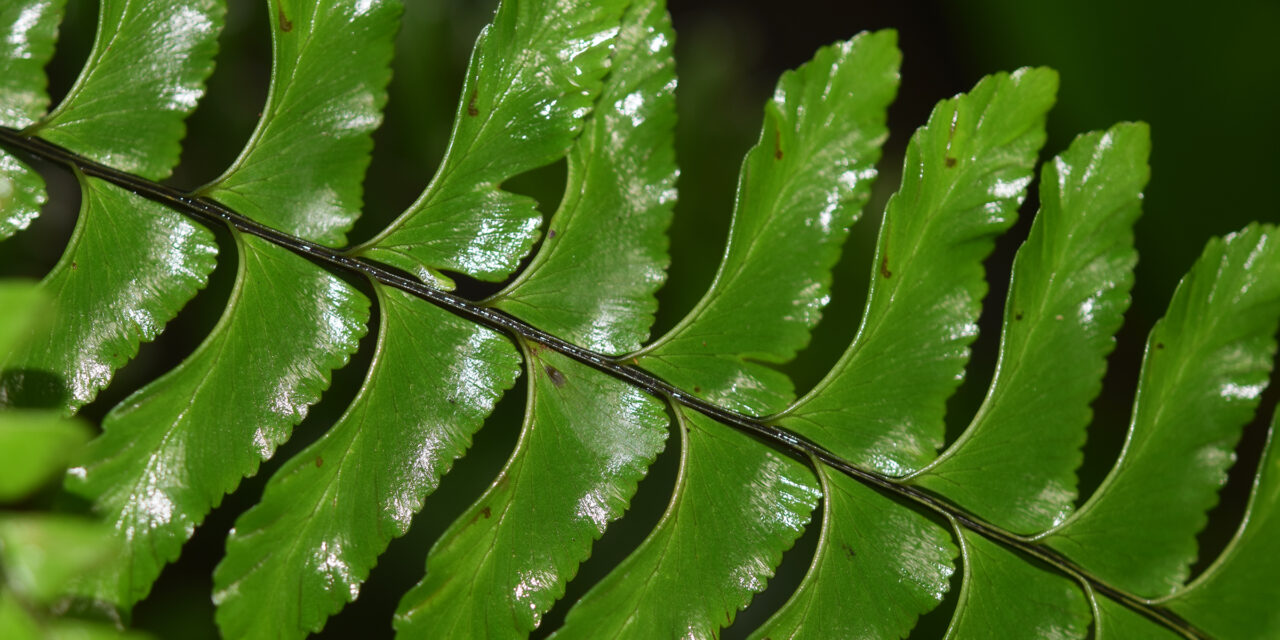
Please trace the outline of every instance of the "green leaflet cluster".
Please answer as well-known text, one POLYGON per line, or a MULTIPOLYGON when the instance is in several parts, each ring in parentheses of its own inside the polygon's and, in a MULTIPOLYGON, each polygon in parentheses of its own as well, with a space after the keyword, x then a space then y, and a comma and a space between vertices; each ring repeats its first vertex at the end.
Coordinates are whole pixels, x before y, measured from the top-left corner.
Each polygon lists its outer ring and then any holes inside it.
MULTIPOLYGON (((667 265, 665 233, 675 201, 673 32, 659 0, 504 0, 475 45, 445 158, 420 197, 381 234, 341 255, 406 271, 436 289, 452 289, 452 274, 508 284, 479 305, 676 385, 679 394, 652 395, 524 332, 508 336, 371 278, 365 292, 286 248, 232 229, 233 256, 218 257, 212 232, 175 209, 78 170, 83 202, 74 235, 59 264, 35 287, 56 301, 47 323, 0 323, 0 406, 78 410, 203 287, 216 265, 236 268, 232 296, 215 327, 189 359, 119 403, 66 475, 65 490, 91 501, 120 549, 40 593, 40 602, 71 594, 128 614, 213 508, 287 439, 372 327, 372 361, 355 398, 332 429, 284 464, 231 532, 213 581, 218 625, 227 637, 304 637, 353 600, 391 539, 401 535, 518 375, 527 375, 527 407, 517 446, 500 475, 430 549, 423 579, 401 599, 393 624, 402 637, 524 637, 539 625, 668 442, 680 446, 679 475, 666 512, 644 543, 573 605, 556 637, 714 637, 762 590, 805 526, 820 526, 819 545, 801 586, 754 637, 903 637, 958 584, 948 637, 1265 637, 1280 634, 1275 575, 1280 462, 1269 444, 1238 536, 1210 568, 1188 583, 1196 542, 1272 370, 1280 311, 1280 252, 1274 227, 1257 225, 1209 243, 1150 336, 1125 451, 1101 487, 1080 504, 1075 478, 1091 410, 1132 288, 1133 242, 1150 147, 1146 125, 1127 123, 1081 136, 1039 171, 1039 210, 1014 263, 996 372, 981 408, 956 442, 944 442, 945 403, 963 377, 987 285, 982 262, 1014 221, 1033 179, 1058 76, 1046 68, 995 74, 938 106, 908 144, 901 185, 884 210, 865 311, 848 349, 828 375, 802 397, 776 368, 805 347, 829 297, 832 267, 870 195, 901 63, 893 32, 866 33, 826 48, 780 80, 741 174, 729 243, 711 289, 668 335, 646 342, 667 265), (567 157, 566 195, 545 225, 534 201, 501 188, 510 177, 567 157), (817 443, 807 460, 714 420, 699 401, 817 443)), ((223 175, 192 194, 295 237, 338 248, 361 210, 361 183, 381 115, 401 5, 394 0, 268 1, 275 69, 268 99, 250 142, 223 175)), ((61 2, 20 0, 0 10, 0 122, 7 142, 40 139, 144 181, 163 180, 176 164, 184 121, 203 93, 225 10, 217 0, 103 1, 97 41, 66 100, 48 113, 42 68, 52 54, 61 2)), ((0 239, 24 229, 45 201, 42 181, 22 153, 0 152, 0 239)), ((61 427, 20 440, 35 462, 61 427)), ((0 591, 0 626, 13 609, 0 591)))

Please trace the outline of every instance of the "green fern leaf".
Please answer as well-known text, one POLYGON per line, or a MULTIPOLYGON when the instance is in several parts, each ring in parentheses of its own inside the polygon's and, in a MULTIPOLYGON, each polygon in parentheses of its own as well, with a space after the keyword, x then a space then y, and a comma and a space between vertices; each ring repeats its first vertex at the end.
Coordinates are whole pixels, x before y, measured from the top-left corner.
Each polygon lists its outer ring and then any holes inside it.
POLYGON ((901 638, 908 636, 918 616, 935 608, 949 589, 958 550, 947 529, 879 494, 844 475, 821 466, 818 470, 823 494, 822 533, 808 574, 787 603, 751 636, 755 639, 799 637, 812 628, 826 629, 831 637, 901 638), (850 575, 863 578, 851 581, 850 575))
POLYGON ((712 285, 697 306, 671 332, 635 354, 645 368, 712 401, 756 415, 783 408, 795 395, 787 377, 757 362, 786 362, 805 344, 828 299, 830 272, 839 255, 839 248, 868 196, 885 131, 885 112, 896 91, 898 56, 895 33, 884 31, 821 50, 810 63, 783 76, 766 110, 761 136, 744 161, 728 247, 712 285), (785 260, 786 268, 776 268, 774 260, 785 260))
POLYGON ((944 403, 961 379, 986 288, 981 262, 994 247, 994 237, 1011 226, 1031 178, 1035 155, 1043 143, 1045 114, 1053 103, 1057 85, 1056 73, 1043 68, 987 77, 969 93, 940 103, 908 146, 901 188, 887 205, 877 247, 874 273, 862 324, 853 343, 827 377, 776 422, 827 444, 834 452, 863 466, 891 475, 903 475, 928 463, 942 443, 944 403), (940 340, 919 341, 922 334, 943 336, 940 340))
POLYGON ((62 515, 0 520, 0 635, 102 631, 80 621, 50 617, 49 604, 72 593, 124 621, 213 508, 285 442, 360 344, 374 313, 377 333, 365 379, 336 423, 278 469, 255 506, 239 515, 213 579, 217 624, 226 637, 305 637, 356 598, 392 539, 402 535, 522 370, 528 395, 519 439, 503 470, 428 552, 424 577, 401 598, 393 622, 400 637, 524 637, 539 628, 606 530, 622 516, 674 427, 680 446, 677 478, 662 518, 640 545, 572 604, 556 637, 717 637, 764 588, 821 503, 818 544, 801 584, 752 637, 904 637, 959 584, 946 637, 1263 638, 1280 634, 1275 581, 1279 455, 1267 445, 1244 520, 1223 554, 1189 582, 1200 533, 1273 368, 1280 315, 1280 259, 1273 226, 1256 225, 1208 245, 1149 338, 1128 440, 1104 483, 1076 509, 1081 447, 1133 280, 1133 230, 1147 177, 1147 126, 1127 123, 1081 136, 1042 170, 1041 207, 1014 264, 996 372, 977 417, 942 454, 945 403, 963 379, 987 287, 983 264, 1027 193, 1058 81, 1048 68, 995 74, 939 106, 908 144, 902 185, 885 209, 862 323, 833 370, 802 398, 779 368, 805 347, 827 301, 840 248, 868 199, 901 60, 891 30, 830 45, 780 80, 740 175, 733 225, 716 279, 696 307, 666 335, 646 345, 667 263, 665 234, 675 197, 673 32, 660 0, 504 0, 475 44, 444 159, 420 198, 368 243, 339 250, 362 208, 362 182, 383 108, 401 5, 394 0, 267 1, 274 67, 267 101, 250 140, 219 178, 191 193, 158 183, 177 163, 185 119, 203 93, 225 9, 219 0, 104 1, 95 46, 68 97, 47 117, 44 72, 63 7, 57 0, 15 0, 0 12, 0 229, 0 239, 25 229, 47 197, 31 158, 70 166, 83 196, 77 228, 58 265, 38 284, 0 289, 0 499, 25 496, 75 455, 64 485, 107 519, 110 533, 62 515), (220 319, 195 353, 106 413, 102 434, 76 455, 84 431, 22 405, 77 412, 203 287, 217 260, 210 224, 227 225, 235 280, 220 319), (566 157, 565 196, 545 227, 534 200, 503 187, 510 178, 566 157), (478 302, 449 293, 455 276, 507 284, 478 302), (48 322, 32 322, 28 308, 43 295, 57 299, 48 322), (338 271, 365 279, 377 307, 338 271))
MULTIPOLYGON (((453 524, 428 555, 426 577, 401 600, 396 622, 401 635, 429 637, 524 636, 535 628, 610 522, 621 516, 637 486, 665 442, 667 420, 660 401, 533 343, 522 342, 529 379, 528 411, 515 452, 485 494, 453 524)), ((670 25, 664 13, 641 5, 624 15, 613 55, 613 70, 606 80, 599 102, 570 154, 570 173, 563 202, 551 221, 552 234, 522 276, 496 297, 496 305, 596 348, 619 350, 640 345, 646 335, 665 258, 663 231, 669 219, 675 172, 672 155, 674 112, 670 25), (549 299, 565 301, 556 307, 540 302, 549 299)))
POLYGON ((497 186, 512 176, 550 163, 562 157, 581 131, 584 117, 590 112, 609 64, 609 53, 626 0, 501 2, 493 22, 481 33, 473 53, 448 150, 436 177, 412 206, 376 238, 353 251, 409 271, 428 283, 452 289, 452 281, 439 270, 454 270, 482 280, 500 281, 512 272, 536 240, 540 218, 534 200, 502 190, 497 186))
POLYGON ((1280 558, 1274 551, 1275 540, 1280 539, 1280 520, 1275 516, 1280 500, 1280 447, 1275 446, 1275 436, 1280 420, 1279 411, 1272 419, 1268 440, 1244 518, 1236 535, 1214 564, 1189 585, 1167 600, 1168 607, 1188 619, 1196 620, 1202 628, 1218 637, 1229 639, 1262 638, 1280 633, 1280 613, 1271 605, 1280 599, 1280 587, 1273 578, 1280 558))
POLYGON ((473 433, 517 375, 518 357, 508 342, 493 331, 470 324, 397 291, 378 288, 380 318, 377 353, 360 392, 345 415, 323 437, 290 460, 270 481, 259 504, 241 516, 227 542, 227 555, 215 573, 215 599, 218 604, 218 622, 225 634, 234 637, 290 637, 321 629, 326 618, 355 597, 370 568, 393 536, 403 535, 427 495, 469 445, 473 433), (435 382, 422 377, 420 372, 434 372, 435 382))
MULTIPOLYGON (((104 435, 90 447, 92 463, 72 470, 68 488, 90 499, 115 525, 129 550, 115 566, 86 581, 85 594, 125 608, 145 596, 163 565, 173 560, 208 511, 274 452, 329 384, 329 372, 344 365, 366 329, 369 301, 349 285, 300 258, 278 252, 259 239, 238 237, 236 280, 229 305, 208 339, 179 367, 126 400, 104 420, 104 435)), ((384 90, 397 5, 382 4, 364 11, 294 12, 294 6, 275 6, 280 34, 273 39, 279 69, 325 69, 324 95, 310 92, 316 78, 296 72, 275 76, 265 118, 236 164, 201 193, 224 203, 240 204, 248 215, 321 240, 338 241, 353 218, 333 213, 358 205, 362 175, 384 90), (353 28, 364 28, 371 44, 364 56, 338 55, 336 49, 353 28), (289 153, 295 139, 327 139, 304 154, 289 153), (348 127, 337 136, 331 131, 335 116, 348 127), (281 214, 302 211, 310 217, 281 214), (306 47, 295 38, 304 35, 306 47)))
POLYGON ((41 288, 57 295, 60 305, 54 321, 39 330, 7 359, 4 366, 9 370, 0 386, 0 405, 78 407, 89 402, 110 380, 114 372, 135 356, 140 343, 154 339, 173 316, 202 288, 216 264, 216 247, 212 233, 179 214, 109 183, 80 175, 82 198, 80 216, 65 254, 41 282, 41 288), (122 256, 121 246, 138 246, 143 251, 122 256), (61 374, 61 378, 51 378, 46 372, 61 374))
MULTIPOLYGON (((42 3, 11 3, 0 9, 0 34, 8 46, 0 50, 0 126, 23 127, 37 120, 46 110, 49 100, 45 87, 44 67, 53 55, 57 25, 62 16, 63 0, 52 0, 42 3)), ((38 214, 45 200, 43 179, 23 162, 0 149, 0 241, 27 227, 38 214)))
POLYGON ((101 4, 96 37, 86 65, 64 101, 51 113, 26 130, 119 169, 153 179, 166 178, 177 163, 185 130, 183 121, 204 93, 204 80, 212 71, 217 37, 221 29, 225 7, 215 0, 162 0, 151 2, 106 0, 101 4), (144 140, 137 137, 135 131, 149 131, 144 140))
POLYGON ((644 543, 580 600, 567 614, 565 624, 552 638, 592 638, 713 637, 720 627, 731 624, 737 610, 746 606, 755 593, 763 590, 784 552, 802 532, 820 496, 805 465, 768 449, 744 434, 725 430, 703 415, 678 412, 682 456, 679 475, 672 500, 659 523, 644 543))
POLYGON ((1005 308, 1000 361, 987 398, 968 431, 939 458, 908 481, 944 495, 998 525, 1016 532, 1035 533, 1060 523, 1072 509, 1076 498, 1075 470, 1080 464, 1084 430, 1090 419, 1089 404, 1100 391, 1105 362, 1121 324, 1136 260, 1131 229, 1140 211, 1141 190, 1147 179, 1148 134, 1145 125, 1118 125, 1109 131, 1083 135, 1064 153, 1045 165, 1040 184, 1042 207, 1015 262, 1009 298, 1005 308), (1075 354, 1068 360, 1056 355, 1075 354))
POLYGON ((1128 440, 1113 471, 1079 511, 1044 537, 1045 543, 1082 563, 1112 584, 1144 597, 1167 596, 1184 583, 1196 554, 1195 534, 1206 524, 1205 513, 1215 504, 1242 427, 1252 417, 1268 378, 1276 350, 1275 335, 1280 319, 1280 254, 1272 227, 1253 226, 1210 244, 1175 293, 1167 314, 1151 331, 1128 440))
MULTIPOLYGON (((60 406, 72 411, 92 400, 116 370, 134 356, 140 342, 151 341, 203 284, 214 265, 213 235, 183 217, 110 185, 82 177, 83 204, 74 237, 56 268, 43 280, 42 287, 69 301, 28 350, 12 353, 5 366, 16 373, 0 382, 0 405, 60 406), (145 246, 148 253, 140 258, 119 253, 119 246, 145 246), (107 322, 90 310, 114 307, 107 322), (60 387, 46 375, 28 376, 28 372, 49 372, 64 381, 60 387), (113 274, 111 282, 102 282, 97 274, 113 274)), ((151 179, 165 177, 177 162, 184 117, 194 109, 211 66, 224 7, 208 0, 172 0, 151 4, 119 0, 104 3, 93 50, 77 82, 58 108, 25 130, 151 179), (131 138, 134 129, 152 132, 143 144, 131 138)), ((32 59, 11 63, 37 95, 21 101, 17 125, 39 116, 45 102, 43 74, 28 63, 47 61, 48 42, 61 6, 35 3, 3 16, 6 32, 31 34, 32 59)), ((19 209, 4 216, 16 228, 34 217, 21 211, 43 200, 34 176, 22 170, 11 180, 19 209)))

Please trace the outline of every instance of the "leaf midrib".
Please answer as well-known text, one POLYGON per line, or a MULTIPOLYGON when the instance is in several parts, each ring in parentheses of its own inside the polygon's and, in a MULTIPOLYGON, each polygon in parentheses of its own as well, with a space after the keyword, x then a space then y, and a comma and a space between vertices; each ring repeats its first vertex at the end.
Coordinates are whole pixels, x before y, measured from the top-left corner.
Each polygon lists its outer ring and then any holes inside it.
POLYGON ((1101 593, 1184 637, 1210 640, 1210 636, 1169 610, 1106 583, 1056 551, 1035 544, 991 524, 942 498, 884 475, 858 467, 811 440, 789 430, 707 402, 627 361, 631 358, 609 356, 573 344, 496 309, 481 306, 468 299, 430 287, 391 268, 262 225, 215 201, 98 163, 41 139, 29 137, 10 127, 0 126, 0 147, 25 152, 109 182, 178 211, 208 225, 227 225, 234 231, 254 236, 321 264, 362 275, 436 305, 459 316, 520 339, 535 342, 594 369, 620 379, 656 397, 687 407, 727 426, 756 437, 802 461, 816 460, 864 484, 920 505, 996 543, 1034 557, 1084 585, 1085 591, 1101 593))

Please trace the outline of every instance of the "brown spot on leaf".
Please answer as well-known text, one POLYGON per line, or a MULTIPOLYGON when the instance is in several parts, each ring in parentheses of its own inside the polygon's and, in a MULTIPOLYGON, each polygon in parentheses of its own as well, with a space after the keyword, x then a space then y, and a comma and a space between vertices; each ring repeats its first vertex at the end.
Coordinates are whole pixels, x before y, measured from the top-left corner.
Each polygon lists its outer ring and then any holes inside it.
POLYGON ((486 519, 489 519, 491 516, 491 510, 489 506, 484 506, 481 511, 481 515, 486 519))
POLYGON ((780 130, 775 129, 775 136, 774 140, 775 146, 775 159, 779 160, 783 158, 783 150, 781 149, 780 130))
POLYGON ((1023 313, 1019 311, 1015 313, 1015 320, 1017 321, 1021 321, 1024 317, 1023 313))
POLYGON ((946 168, 952 168, 956 166, 957 162, 956 158, 948 156, 944 160, 946 168))
POLYGON ((695 393, 701 393, 702 390, 700 386, 694 386, 693 389, 695 393))
POLYGON ((555 238, 557 235, 557 233, 555 229, 551 229, 548 233, 548 238, 551 239, 555 238))
POLYGON ((476 106, 476 102, 478 98, 478 89, 472 91, 472 93, 469 99, 467 107, 467 114, 472 117, 479 115, 479 111, 476 106))
POLYGON ((850 558, 856 558, 856 552, 848 543, 842 542, 840 547, 847 553, 850 558))
POLYGON ((566 380, 564 374, 554 367, 550 365, 544 365, 544 368, 550 380, 555 387, 559 388, 563 386, 566 380))
POLYGON ((323 459, 321 456, 317 456, 315 460, 315 466, 318 468, 322 467, 323 463, 323 459))
POLYGON ((71 269, 73 270, 77 270, 78 268, 78 262, 74 261, 71 264, 71 269))
POLYGON ((879 267, 879 271, 882 277, 887 279, 892 277, 892 273, 889 268, 888 261, 888 255, 883 256, 879 267))
POLYGON ((286 15, 283 9, 280 9, 278 13, 278 19, 279 27, 282 32, 290 32, 293 27, 292 23, 286 15))
POLYGON ((1156 349, 1163 350, 1165 347, 1166 346, 1162 343, 1158 343, 1154 346, 1156 346, 1156 349))

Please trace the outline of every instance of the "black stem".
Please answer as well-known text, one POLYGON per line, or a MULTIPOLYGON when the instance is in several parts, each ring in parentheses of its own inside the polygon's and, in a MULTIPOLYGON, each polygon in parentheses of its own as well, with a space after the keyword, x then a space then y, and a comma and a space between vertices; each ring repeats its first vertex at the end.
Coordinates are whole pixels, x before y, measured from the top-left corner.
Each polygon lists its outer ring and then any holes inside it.
POLYGON ((255 236, 323 264, 362 274, 374 281, 424 299, 469 320, 545 346, 586 365, 623 380, 651 394, 692 409, 722 423, 763 440, 802 460, 815 459, 865 484, 924 506, 987 538, 1045 562, 1129 608, 1189 638, 1206 639, 1210 637, 1171 611, 1106 584, 1056 551, 1028 541, 977 518, 946 499, 872 471, 863 470, 802 435, 758 419, 711 404, 638 367, 579 346, 545 332, 499 310, 480 306, 469 300, 432 287, 373 262, 262 225, 217 202, 98 163, 38 138, 25 136, 17 130, 0 126, 0 145, 29 152, 35 156, 76 169, 85 175, 99 178, 210 224, 224 223, 238 231, 255 236))

